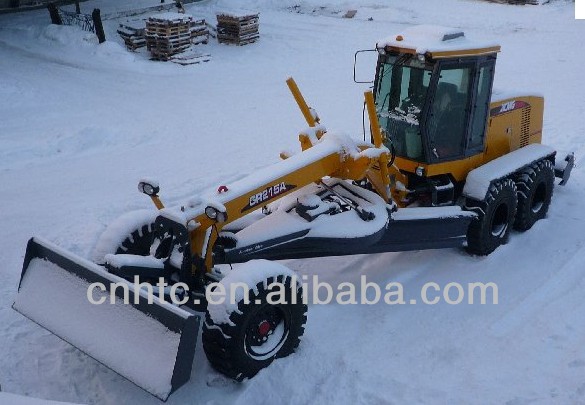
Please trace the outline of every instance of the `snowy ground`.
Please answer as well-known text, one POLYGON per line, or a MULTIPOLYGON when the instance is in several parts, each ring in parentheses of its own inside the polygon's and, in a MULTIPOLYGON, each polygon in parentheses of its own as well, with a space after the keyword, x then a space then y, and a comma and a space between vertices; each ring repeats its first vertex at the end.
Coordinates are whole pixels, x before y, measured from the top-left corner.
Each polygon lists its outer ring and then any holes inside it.
MULTIPOLYGON (((279 150, 297 148, 297 133, 305 124, 283 80, 293 75, 310 104, 318 110, 325 126, 361 138, 362 85, 352 83, 353 51, 373 47, 376 41, 413 24, 429 23, 463 28, 470 37, 497 39, 503 45, 497 67, 496 86, 503 90, 524 89, 546 95, 544 141, 556 147, 585 155, 585 130, 582 75, 585 22, 574 19, 574 3, 560 0, 541 6, 516 7, 469 0, 367 1, 363 0, 322 2, 316 10, 315 1, 255 0, 245 3, 248 9, 261 12, 261 40, 246 47, 222 46, 213 41, 200 49, 212 54, 212 62, 188 67, 147 61, 143 55, 127 53, 115 33, 117 21, 106 21, 107 43, 98 46, 90 36, 71 28, 49 26, 46 10, 0 16, 0 182, 2 186, 0 250, 0 384, 3 391, 60 401, 107 404, 154 403, 159 401, 11 310, 28 237, 38 234, 86 258, 105 225, 126 211, 150 206, 149 200, 136 192, 136 182, 145 175, 159 179, 165 201, 175 201, 238 178, 278 160, 279 150), (358 9, 355 19, 337 18, 347 9, 358 9)), ((486 258, 472 257, 459 250, 430 251, 291 261, 285 264, 303 274, 317 274, 334 285, 344 281, 358 281, 362 273, 382 286, 391 281, 402 282, 408 295, 417 296, 424 282, 496 282, 499 287, 499 305, 310 306, 307 331, 297 354, 275 363, 251 381, 236 385, 211 370, 199 346, 191 381, 169 398, 169 403, 508 403, 585 403, 585 305, 583 301, 585 252, 584 223, 585 171, 577 166, 567 188, 557 187, 548 217, 526 234, 513 233, 510 243, 486 258)), ((190 13, 213 20, 214 11, 238 7, 239 1, 209 0, 187 7, 190 13)), ((81 4, 84 10, 100 7, 103 13, 124 7, 155 5, 158 1, 92 0, 81 4)), ((371 77, 374 66, 362 66, 361 77, 371 77)), ((10 397, 0 396, 0 402, 11 403, 10 397)))

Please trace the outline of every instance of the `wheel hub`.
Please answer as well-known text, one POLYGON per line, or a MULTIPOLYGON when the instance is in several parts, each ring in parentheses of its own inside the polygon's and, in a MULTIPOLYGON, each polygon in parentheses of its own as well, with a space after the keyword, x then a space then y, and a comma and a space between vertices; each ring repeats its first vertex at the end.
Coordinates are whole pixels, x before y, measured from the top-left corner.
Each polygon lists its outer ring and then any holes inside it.
POLYGON ((263 320, 258 326, 258 331, 259 335, 263 337, 268 335, 272 328, 270 322, 266 321, 268 320, 263 320))
POLYGON ((281 322, 282 316, 278 311, 270 307, 265 307, 258 313, 253 321, 252 321, 248 330, 248 335, 249 343, 255 346, 259 346, 266 342, 273 333, 278 324, 281 322))

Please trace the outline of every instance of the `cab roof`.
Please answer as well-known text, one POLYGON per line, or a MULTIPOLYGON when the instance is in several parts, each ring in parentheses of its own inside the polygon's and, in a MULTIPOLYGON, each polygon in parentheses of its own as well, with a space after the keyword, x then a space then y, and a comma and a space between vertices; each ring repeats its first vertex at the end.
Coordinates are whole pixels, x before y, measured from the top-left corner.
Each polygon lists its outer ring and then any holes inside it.
POLYGON ((406 29, 399 33, 390 37, 380 41, 376 44, 376 48, 380 51, 419 54, 425 54, 433 59, 483 55, 500 52, 500 47, 498 44, 489 42, 480 42, 469 40, 461 29, 457 29, 445 27, 429 25, 422 25, 406 29))

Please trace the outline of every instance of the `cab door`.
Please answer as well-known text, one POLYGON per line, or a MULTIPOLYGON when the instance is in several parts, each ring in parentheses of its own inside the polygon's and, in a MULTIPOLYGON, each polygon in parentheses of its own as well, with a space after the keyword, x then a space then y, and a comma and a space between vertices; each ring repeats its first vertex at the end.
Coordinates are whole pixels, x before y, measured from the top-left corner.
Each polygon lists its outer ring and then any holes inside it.
POLYGON ((437 64, 430 104, 425 122, 425 132, 427 136, 428 154, 431 163, 438 163, 458 160, 475 155, 483 151, 488 113, 495 62, 495 58, 482 57, 461 59, 454 61, 441 61, 437 64))

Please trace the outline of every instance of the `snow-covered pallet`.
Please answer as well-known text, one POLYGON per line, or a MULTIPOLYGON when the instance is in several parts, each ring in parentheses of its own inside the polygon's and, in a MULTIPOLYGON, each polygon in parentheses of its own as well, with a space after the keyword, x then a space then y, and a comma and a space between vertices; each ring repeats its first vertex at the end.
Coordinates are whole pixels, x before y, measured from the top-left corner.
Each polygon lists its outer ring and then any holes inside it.
POLYGON ((168 58, 177 51, 177 47, 187 48, 189 44, 207 44, 209 37, 209 30, 205 19, 201 19, 195 20, 190 16, 171 21, 162 19, 159 15, 146 20, 142 19, 128 21, 121 23, 117 32, 124 41, 127 48, 132 51, 145 46, 150 52, 153 48, 158 57, 161 53, 168 58), (146 26, 148 24, 148 33, 146 26))
POLYGON ((128 50, 134 51, 142 47, 146 46, 145 32, 145 28, 144 21, 128 21, 124 23, 120 23, 119 28, 117 32, 124 41, 124 42, 128 50))
POLYGON ((199 64, 197 63, 207 62, 212 59, 210 54, 205 54, 193 52, 187 52, 171 57, 170 61, 174 63, 186 66, 186 65, 199 64))
POLYGON ((217 34, 218 42, 223 43, 241 45, 252 43, 258 40, 259 36, 259 14, 238 15, 223 13, 219 13, 216 15, 217 19, 217 34))
POLYGON ((208 41, 210 33, 207 25, 205 19, 198 20, 193 20, 190 27, 191 39, 192 44, 199 44, 204 43, 205 45, 208 41))
POLYGON ((152 59, 165 61, 169 60, 175 55, 188 49, 191 44, 192 33, 191 28, 193 17, 189 15, 169 12, 149 17, 146 23, 145 33, 147 49, 151 53, 152 59))
POLYGON ((164 13, 153 15, 148 18, 147 23, 164 28, 172 28, 181 24, 189 23, 194 19, 191 15, 173 12, 164 13))

